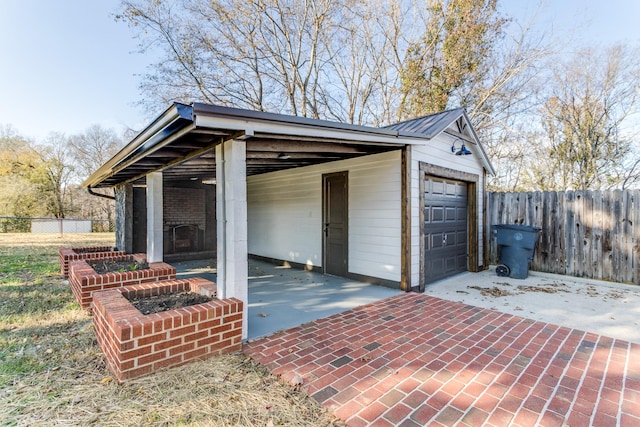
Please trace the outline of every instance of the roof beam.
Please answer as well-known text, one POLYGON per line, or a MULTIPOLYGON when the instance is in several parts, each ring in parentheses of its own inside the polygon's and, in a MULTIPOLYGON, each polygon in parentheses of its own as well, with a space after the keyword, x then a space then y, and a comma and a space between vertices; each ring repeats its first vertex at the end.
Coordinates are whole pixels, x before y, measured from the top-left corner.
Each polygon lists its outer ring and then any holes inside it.
MULTIPOLYGON (((346 144, 359 145, 371 145, 372 141, 360 141, 348 139, 342 139, 322 137, 295 135, 264 133, 256 133, 255 135, 256 139, 271 140, 276 140, 304 142, 323 143, 338 144, 342 145, 346 144)), ((375 144, 381 146, 391 146, 400 148, 399 143, 394 143, 380 142, 376 141, 375 144)))
POLYGON ((476 144, 476 141, 471 138, 467 135, 450 128, 448 128, 443 132, 454 137, 459 138, 466 142, 473 144, 476 144))
POLYGON ((315 143, 311 142, 291 141, 282 141, 276 142, 268 141, 262 141, 255 139, 247 140, 247 152, 256 151, 287 152, 302 152, 325 153, 340 153, 367 154, 373 151, 359 146, 355 146, 343 144, 338 144, 323 142, 315 143))

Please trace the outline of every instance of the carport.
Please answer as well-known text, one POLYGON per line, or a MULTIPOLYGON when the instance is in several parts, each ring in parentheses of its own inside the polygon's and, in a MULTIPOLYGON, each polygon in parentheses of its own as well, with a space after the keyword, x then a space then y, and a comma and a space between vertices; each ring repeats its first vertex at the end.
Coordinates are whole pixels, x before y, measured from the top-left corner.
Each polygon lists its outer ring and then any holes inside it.
MULTIPOLYGON (((148 261, 217 257, 218 298, 236 297, 247 302, 247 259, 251 257, 276 264, 286 263, 298 268, 403 290, 421 290, 434 264, 426 262, 438 252, 424 250, 455 244, 459 249, 455 269, 445 269, 446 249, 440 257, 444 269, 439 276, 483 269, 483 218, 481 213, 485 176, 493 171, 463 109, 450 110, 384 129, 195 103, 173 105, 83 183, 88 189, 114 187, 116 196, 116 245, 128 252, 146 252, 148 261), (462 197, 471 202, 455 229, 426 233, 427 222, 424 185, 426 173, 443 184, 444 196, 449 195, 448 183, 453 182, 467 190, 462 197)), ((446 220, 449 207, 432 206, 434 212, 442 212, 446 220)))
MULTIPOLYGON (((147 257, 150 262, 164 260, 165 232, 163 197, 165 188, 175 187, 185 189, 215 184, 215 206, 216 226, 215 235, 211 229, 204 230, 206 236, 216 236, 218 297, 223 298, 234 296, 247 301, 247 266, 248 242, 247 219, 247 177, 293 168, 315 165, 394 151, 404 151, 407 142, 418 139, 417 135, 407 135, 400 140, 398 131, 371 128, 201 104, 192 105, 174 104, 88 179, 84 185, 90 188, 115 187, 117 208, 116 245, 134 253, 134 241, 145 241, 147 257), (146 228, 134 223, 134 206, 137 202, 145 207, 146 228), (144 200, 136 202, 134 188, 144 189, 144 200)), ((305 262, 293 264, 313 269, 313 264, 305 262)))

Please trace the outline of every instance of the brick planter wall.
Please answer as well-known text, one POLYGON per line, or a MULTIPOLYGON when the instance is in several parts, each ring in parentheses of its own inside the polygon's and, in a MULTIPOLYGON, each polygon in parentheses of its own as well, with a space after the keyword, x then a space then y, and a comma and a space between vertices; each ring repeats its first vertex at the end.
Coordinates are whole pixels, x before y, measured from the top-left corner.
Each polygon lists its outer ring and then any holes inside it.
MULTIPOLYGON (((166 280, 171 280, 176 278, 176 271, 175 267, 163 262, 150 263, 148 269, 120 272, 115 272, 99 274, 90 266, 86 260, 72 261, 69 265, 69 282, 76 301, 85 309, 89 309, 91 304, 93 293, 107 289, 152 282, 158 282, 166 280)), ((113 261, 132 261, 143 262, 147 259, 145 254, 133 254, 110 258, 113 261)))
POLYGON ((63 277, 67 278, 69 274, 69 264, 71 261, 84 260, 103 260, 126 255, 125 251, 114 250, 113 246, 99 246, 95 247, 59 248, 60 271, 63 277))
POLYGON ((215 295, 215 284, 202 278, 189 279, 131 286, 99 292, 94 295, 93 308, 93 320, 98 342, 105 355, 107 366, 119 382, 150 374, 162 368, 178 366, 195 360, 240 350, 242 343, 242 322, 243 302, 237 299, 214 300, 193 306, 145 315, 140 312, 129 302, 128 298, 147 296, 186 291, 196 292, 207 295, 215 295))

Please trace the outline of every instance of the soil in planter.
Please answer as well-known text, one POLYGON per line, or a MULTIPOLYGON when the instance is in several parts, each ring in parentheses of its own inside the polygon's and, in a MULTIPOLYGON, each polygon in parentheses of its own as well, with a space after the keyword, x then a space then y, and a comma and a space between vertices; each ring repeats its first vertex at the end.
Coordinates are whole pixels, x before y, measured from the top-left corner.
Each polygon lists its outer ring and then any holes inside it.
POLYGON ((90 262, 89 265, 99 274, 111 273, 118 272, 123 272, 141 270, 150 268, 147 262, 141 263, 134 261, 114 261, 106 260, 104 261, 98 261, 90 262))
POLYGON ((92 253, 112 252, 118 251, 117 247, 111 247, 109 248, 100 249, 90 248, 76 248, 72 250, 77 254, 90 253, 92 253))
POLYGON ((212 298, 207 296, 191 292, 182 292, 180 293, 172 293, 149 297, 135 298, 130 300, 131 304, 139 310, 144 315, 166 311, 170 310, 204 303, 212 300, 212 298))

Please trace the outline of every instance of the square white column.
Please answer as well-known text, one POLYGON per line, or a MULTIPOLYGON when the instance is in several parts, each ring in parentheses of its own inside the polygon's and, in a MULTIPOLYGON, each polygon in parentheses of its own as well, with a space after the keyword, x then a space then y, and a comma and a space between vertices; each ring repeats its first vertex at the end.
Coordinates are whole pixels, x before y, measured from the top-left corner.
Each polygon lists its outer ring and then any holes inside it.
POLYGON ((147 218, 147 262, 159 262, 163 261, 163 177, 162 172, 152 172, 146 176, 147 218))
POLYGON ((248 266, 247 223, 246 168, 246 142, 242 140, 231 140, 216 146, 216 176, 217 246, 217 286, 219 298, 229 298, 234 297, 243 301, 243 339, 247 338, 248 322, 248 266))

